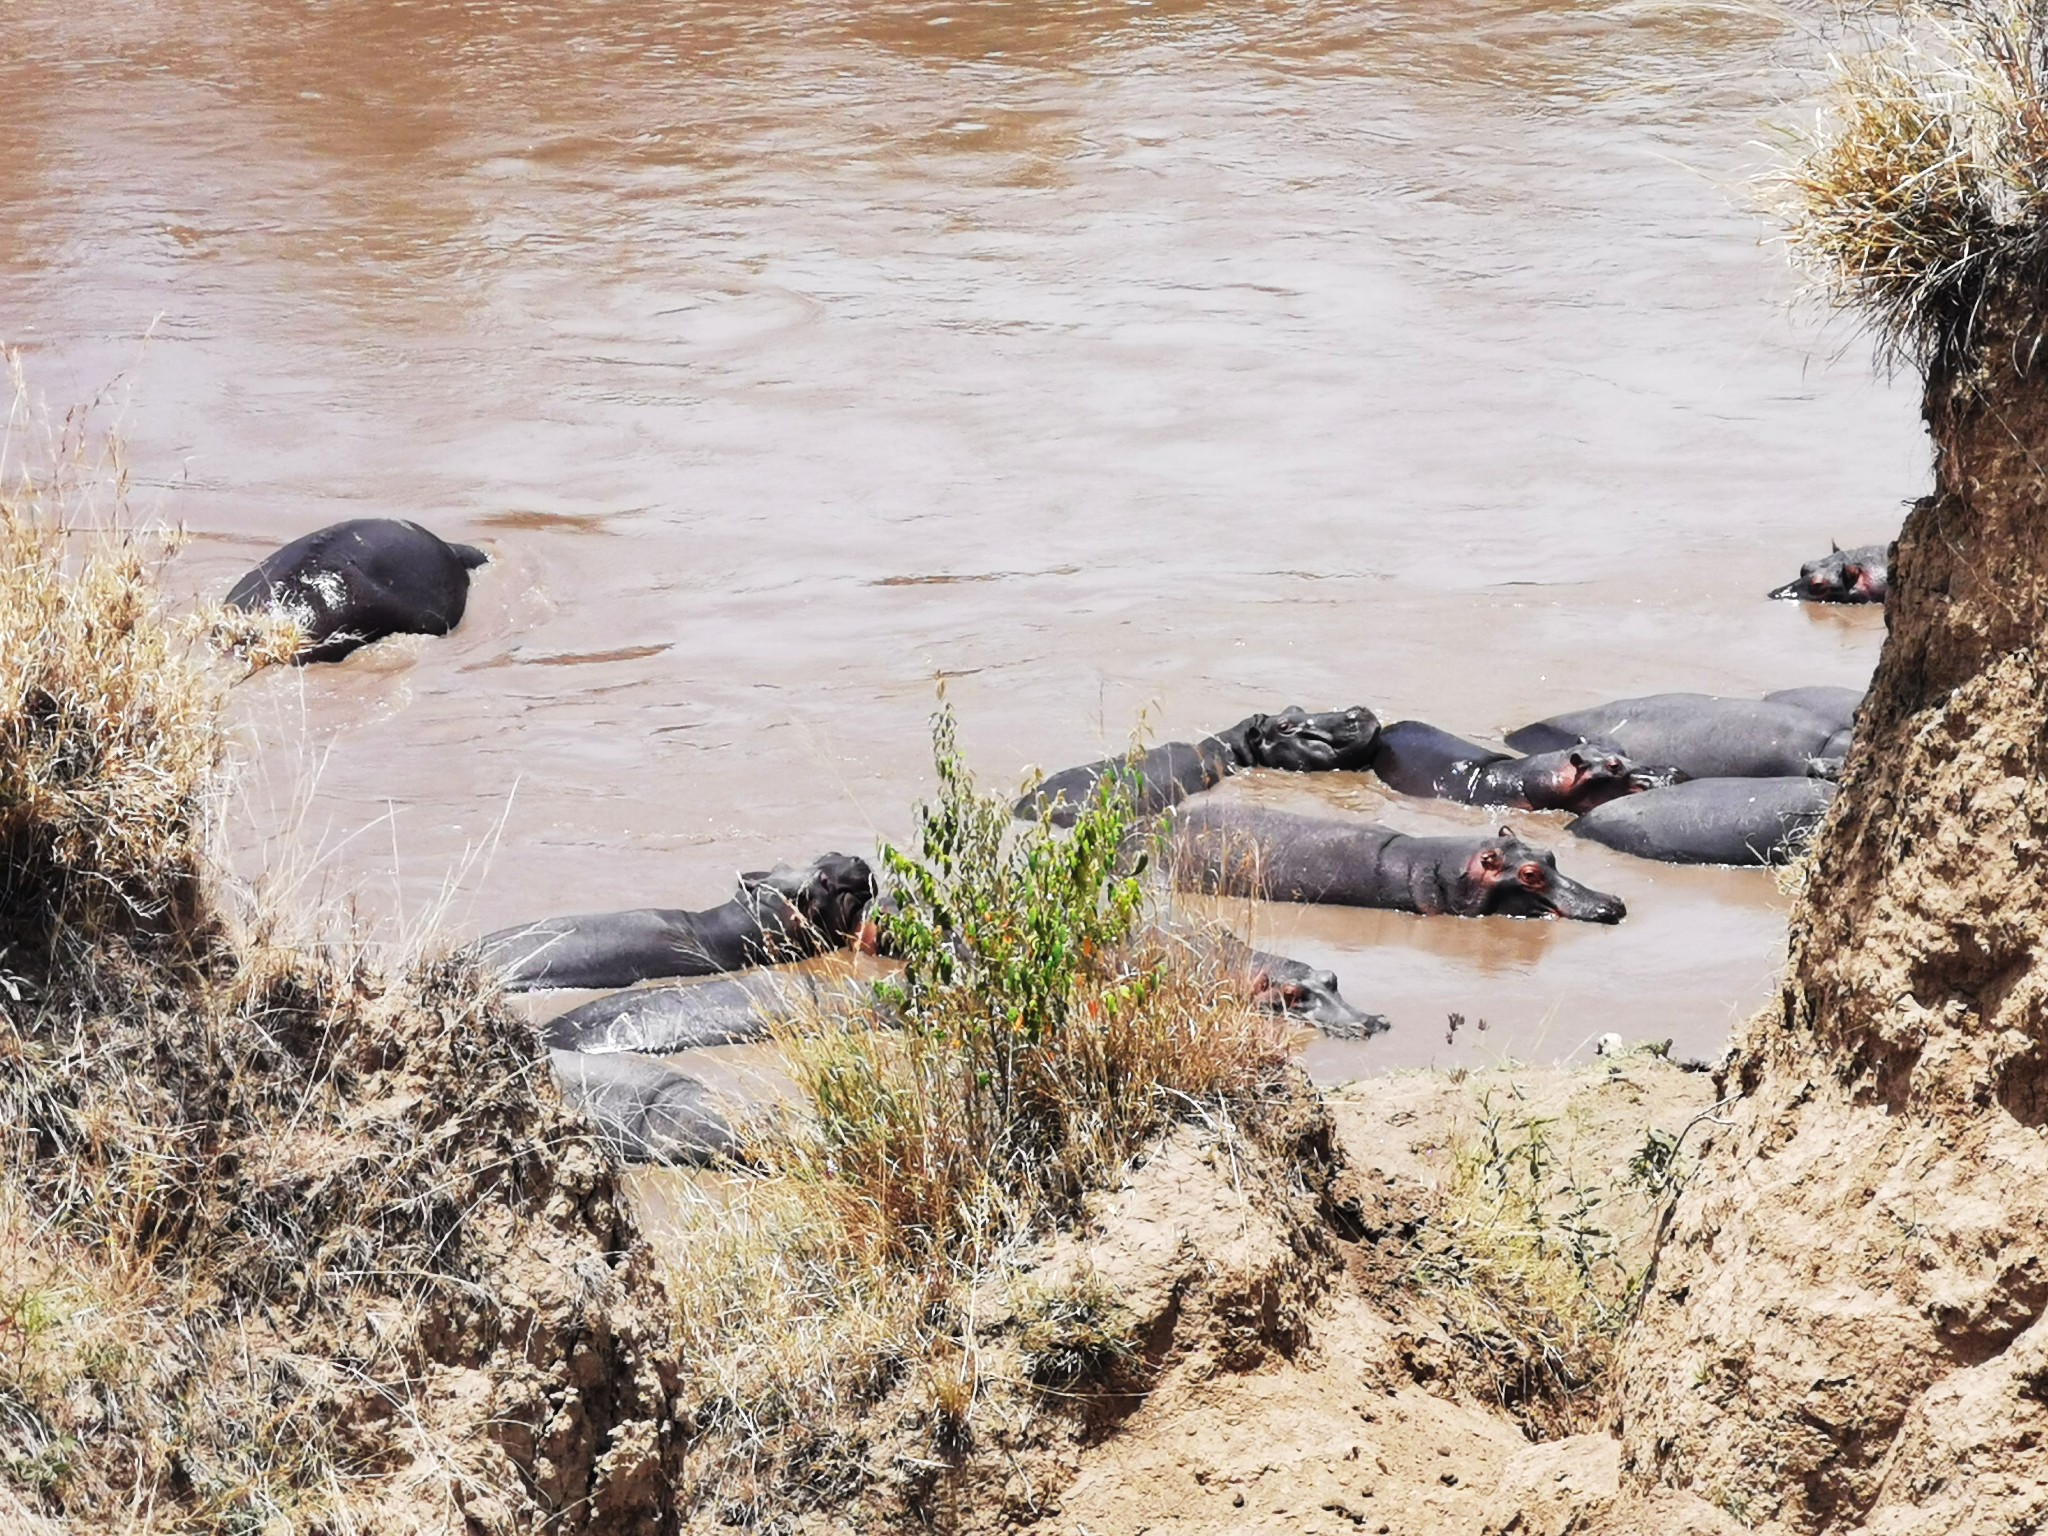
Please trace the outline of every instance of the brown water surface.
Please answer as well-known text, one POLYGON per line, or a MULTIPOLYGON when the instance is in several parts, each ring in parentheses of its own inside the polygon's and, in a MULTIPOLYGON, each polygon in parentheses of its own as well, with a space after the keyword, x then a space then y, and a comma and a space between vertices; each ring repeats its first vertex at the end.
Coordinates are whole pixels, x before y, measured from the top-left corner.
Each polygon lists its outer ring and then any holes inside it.
MULTIPOLYGON (((1677 687, 1734 693, 1867 678, 1882 619, 1761 600, 1824 542, 1886 538, 1927 473, 1910 390, 1877 379, 1854 336, 1797 319, 1790 278, 1741 193, 1767 122, 1798 118, 1816 10, 1644 0, 965 0, 617 0, 603 5, 491 0, 165 0, 146 6, 15 0, 0 18, 0 336, 26 347, 38 389, 62 404, 121 376, 129 454, 163 513, 198 530, 179 579, 215 593, 274 542, 349 515, 406 515, 492 551, 461 630, 243 688, 257 752, 250 834, 281 822, 306 776, 321 880, 417 923, 460 869, 444 919, 465 933, 562 910, 717 901, 738 869, 901 834, 929 774, 925 721, 943 677, 974 760, 996 781, 1120 746, 1142 712, 1159 735, 1195 735, 1263 707, 1360 703, 1479 734, 1601 698, 1677 687)), ((1336 965, 1353 1000, 1393 1015, 1396 1033, 1367 1047, 1315 1046, 1315 1070, 1565 1052, 1609 1028, 1707 1053, 1764 993, 1782 944, 1782 902, 1766 873, 1648 866, 1564 843, 1564 868, 1629 899, 1618 930, 1286 908, 1248 914, 1260 938, 1336 965)), ((1380 807, 1371 780, 1282 790, 1380 807)), ((1389 814, 1477 824, 1484 813, 1398 806, 1389 814)))

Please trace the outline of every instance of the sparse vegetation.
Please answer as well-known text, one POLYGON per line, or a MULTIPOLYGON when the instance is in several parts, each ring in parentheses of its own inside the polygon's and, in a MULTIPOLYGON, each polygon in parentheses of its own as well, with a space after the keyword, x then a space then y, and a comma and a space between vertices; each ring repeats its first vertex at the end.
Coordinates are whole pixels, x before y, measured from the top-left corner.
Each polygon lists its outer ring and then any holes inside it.
MULTIPOLYGON (((1527 1111, 1515 1095, 1498 1104, 1490 1091, 1482 1099, 1478 1125, 1455 1144, 1440 1207, 1422 1226, 1416 1245, 1415 1286, 1459 1351, 1459 1376, 1482 1396, 1491 1396, 1541 1439, 1578 1432, 1597 1422, 1616 1351, 1647 1268, 1648 1205, 1664 1188, 1626 1186, 1603 1170, 1583 1170, 1574 1164, 1571 1126, 1527 1111)), ((1675 1145, 1670 1158, 1645 1171, 1661 1181, 1672 1173, 1675 1145)))
POLYGON ((1896 357, 1924 368, 1964 354, 1985 298, 2037 288, 2048 274, 2048 107, 2048 14, 2029 0, 1898 0, 1882 30, 1872 28, 1863 51, 1838 57, 1819 122, 1773 185, 1783 194, 1792 250, 1839 304, 1864 314, 1896 357))
POLYGON ((755 1140, 760 1175, 686 1223, 670 1273, 699 1438, 698 1496, 730 1498, 737 1481, 780 1478, 789 1496, 825 1496, 845 1473, 845 1412, 903 1388, 925 1427, 916 1455, 957 1455, 990 1417, 1029 1414, 1033 1387, 1074 1386, 1119 1358, 1116 1330, 1104 1297, 1009 1295, 1017 1260, 1172 1123, 1195 1117, 1225 1118, 1285 1061, 1285 1029, 1248 1009, 1221 968, 1146 926, 1139 867, 1126 867, 1137 825, 1124 788, 1107 776, 1069 833, 1011 819, 1007 799, 978 791, 956 748, 949 711, 935 725, 938 794, 919 811, 916 849, 885 849, 888 936, 905 963, 901 981, 879 987, 869 1014, 804 1019, 784 1039, 803 1109, 755 1140))

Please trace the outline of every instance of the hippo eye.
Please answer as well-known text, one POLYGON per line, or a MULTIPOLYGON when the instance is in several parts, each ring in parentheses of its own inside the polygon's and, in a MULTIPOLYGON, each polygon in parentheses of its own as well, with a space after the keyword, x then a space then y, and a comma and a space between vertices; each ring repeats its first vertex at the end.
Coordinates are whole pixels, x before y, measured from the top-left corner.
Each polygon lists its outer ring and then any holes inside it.
POLYGON ((1517 873, 1517 879, 1522 886, 1534 890, 1543 889, 1546 883, 1546 872, 1541 865, 1532 861, 1521 865, 1517 873))
POLYGON ((1492 848, 1487 848, 1481 853, 1479 862, 1482 868, 1491 871, 1496 871, 1502 868, 1504 864, 1504 860, 1499 850, 1492 848))
POLYGON ((1288 984, 1282 991, 1282 995, 1287 1005, 1292 1006, 1299 1006, 1305 1004, 1308 1000, 1308 994, 1305 988, 1298 984, 1288 984))
POLYGON ((1624 774, 1627 770, 1627 764, 1620 758, 1609 758, 1606 764, 1606 768, 1609 773, 1618 776, 1624 774))
POLYGON ((1852 584, 1861 580, 1864 573, 1861 565, 1849 564, 1842 568, 1841 576, 1844 582, 1852 584))

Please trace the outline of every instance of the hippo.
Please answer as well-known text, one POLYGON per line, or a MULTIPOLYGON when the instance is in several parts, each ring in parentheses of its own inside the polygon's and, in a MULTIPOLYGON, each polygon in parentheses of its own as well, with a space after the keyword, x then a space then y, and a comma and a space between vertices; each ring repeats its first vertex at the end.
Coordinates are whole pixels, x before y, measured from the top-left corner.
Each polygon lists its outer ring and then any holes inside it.
POLYGON ((227 606, 249 612, 280 608, 299 622, 307 638, 293 659, 298 664, 340 660, 364 645, 393 634, 445 635, 455 628, 465 613, 471 571, 488 562, 485 553, 471 546, 446 542, 417 523, 388 519, 356 519, 329 526, 286 544, 237 581, 223 600, 227 606))
POLYGON ((634 1055, 589 1055, 557 1049, 548 1051, 552 1071, 566 1107, 589 1122, 598 1139, 622 1161, 706 1164, 734 1155, 740 1140, 731 1121, 717 1106, 712 1091, 699 1080, 658 1061, 634 1055))
POLYGON ((1383 729, 1373 771, 1390 787, 1404 794, 1445 799, 1467 804, 1578 812, 1650 786, 1652 775, 1638 771, 1624 755, 1578 746, 1519 758, 1472 743, 1421 721, 1399 721, 1383 729))
POLYGON ((699 1048, 764 1041, 769 1037, 771 1023, 798 1008, 820 1004, 850 995, 853 989, 822 983, 815 976, 789 971, 758 971, 744 976, 621 991, 578 1006, 540 1026, 541 1041, 549 1047, 593 1054, 624 1052, 665 1055, 699 1048))
POLYGON ((1706 779, 1654 790, 1597 808, 1570 825, 1569 832, 1635 856, 1673 863, 1753 866, 1786 862, 1802 849, 1838 791, 1834 782, 1807 777, 1706 779))
POLYGON ((1827 723, 1832 730, 1841 731, 1850 729, 1865 695, 1863 690, 1840 686, 1806 686, 1780 690, 1764 695, 1764 702, 1787 705, 1804 710, 1827 723))
POLYGON ((1768 592, 1767 597, 1833 603, 1882 603, 1888 594, 1888 545, 1874 544, 1845 551, 1833 545, 1828 556, 1804 563, 1798 578, 1768 592))
POLYGON ((1627 911, 1621 899, 1585 887, 1558 872, 1553 855, 1522 842, 1504 827, 1494 836, 1416 837, 1368 822, 1317 817, 1254 806, 1197 802, 1177 813, 1171 832, 1174 882, 1183 888, 1285 901, 1334 903, 1457 916, 1561 917, 1609 924, 1621 922, 1627 911))
POLYGON ((1343 1039, 1367 1039, 1392 1028, 1385 1016, 1358 1011, 1341 995, 1335 973, 1292 958, 1251 948, 1232 938, 1226 948, 1236 972, 1245 979, 1248 1003, 1260 1010, 1302 1020, 1329 1037, 1343 1039))
POLYGON ((1142 815, 1156 814, 1242 770, 1255 767, 1301 772, 1360 770, 1371 766, 1380 733, 1379 720, 1368 707, 1313 713, 1292 705, 1277 714, 1256 714, 1197 743, 1169 742, 1140 754, 1101 760, 1052 775, 1016 803, 1015 813, 1026 820, 1044 816, 1058 826, 1070 826, 1105 774, 1116 773, 1129 781, 1136 810, 1142 815))
POLYGON ((1670 693, 1622 700, 1554 716, 1510 732, 1505 740, 1518 751, 1544 753, 1586 744, 1622 753, 1646 769, 1670 769, 1692 779, 1794 777, 1822 772, 1837 730, 1827 719, 1790 704, 1760 700, 1723 698, 1697 693, 1670 693))
POLYGON ((843 945, 861 932, 864 911, 877 890, 872 868, 858 857, 828 852, 801 871, 782 866, 768 872, 742 874, 734 899, 706 911, 643 909, 542 920, 489 934, 477 946, 484 963, 497 970, 507 990, 621 988, 643 980, 706 975, 809 957, 843 945))

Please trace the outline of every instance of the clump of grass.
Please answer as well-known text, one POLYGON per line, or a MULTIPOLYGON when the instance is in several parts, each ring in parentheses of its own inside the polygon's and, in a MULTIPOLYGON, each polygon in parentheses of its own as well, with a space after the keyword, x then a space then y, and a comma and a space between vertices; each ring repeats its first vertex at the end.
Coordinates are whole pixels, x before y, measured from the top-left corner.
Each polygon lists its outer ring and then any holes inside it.
POLYGON ((1648 1252, 1616 1238, 1616 1229, 1648 1232, 1647 1204, 1673 1175, 1676 1148, 1650 1142, 1638 1156, 1642 1171, 1619 1189, 1607 1180, 1583 1177, 1571 1162, 1567 1129, 1553 1119, 1529 1114, 1516 1102, 1498 1106, 1486 1095, 1477 1129, 1456 1144, 1440 1208, 1420 1230, 1414 1284, 1441 1320, 1463 1362, 1457 1376, 1504 1406, 1538 1439, 1575 1433, 1597 1422, 1614 1356, 1648 1268, 1648 1252), (1616 1209, 1634 1199, 1636 1210, 1616 1209))
POLYGON ((1773 184, 1784 201, 1792 251, 1838 302, 1862 312, 1894 356, 1925 368, 1953 363, 1967 352, 1983 303, 2001 296, 2037 294, 2048 281, 2048 14, 2030 0, 1899 0, 1893 26, 1861 52, 1837 57, 1819 121, 1773 184))
POLYGON ((0 452, 0 944, 37 953, 62 931, 180 932, 191 928, 214 792, 226 739, 220 724, 221 690, 193 633, 167 611, 156 576, 171 547, 110 515, 125 500, 126 474, 112 442, 90 436, 81 415, 56 424, 34 419, 17 357, 9 356, 14 398, 0 452))
POLYGON ((1039 1316, 1020 1349, 1007 1279, 1022 1248, 1052 1233, 1172 1124, 1197 1116, 1225 1120, 1285 1063, 1286 1029, 1249 1009, 1221 963, 1173 941, 1148 922, 1138 821, 1123 784, 1106 775, 1070 830, 1012 820, 1008 798, 979 791, 958 751, 949 709, 934 722, 938 794, 919 810, 914 848, 885 848, 883 929, 904 968, 863 1013, 806 1019, 784 1035, 800 1108, 752 1144, 759 1172, 738 1197, 685 1224, 668 1276, 678 1309, 699 1437, 694 1498, 774 1466, 789 1496, 822 1496, 849 1453, 836 1438, 846 1410, 904 1391, 927 1427, 922 1455, 950 1457, 976 1441, 980 1420, 1009 1413, 1087 1352, 1081 1333, 1057 1346, 1039 1316))

